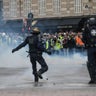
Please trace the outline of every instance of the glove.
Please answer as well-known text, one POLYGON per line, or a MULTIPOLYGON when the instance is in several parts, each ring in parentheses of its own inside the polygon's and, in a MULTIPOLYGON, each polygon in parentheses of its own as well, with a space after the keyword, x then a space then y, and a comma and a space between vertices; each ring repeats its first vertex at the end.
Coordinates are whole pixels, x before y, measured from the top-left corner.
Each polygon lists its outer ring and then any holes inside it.
POLYGON ((49 56, 50 55, 53 53, 49 50, 46 50, 46 52, 49 56))
POLYGON ((12 49, 12 52, 13 54, 16 50, 17 49, 12 49))

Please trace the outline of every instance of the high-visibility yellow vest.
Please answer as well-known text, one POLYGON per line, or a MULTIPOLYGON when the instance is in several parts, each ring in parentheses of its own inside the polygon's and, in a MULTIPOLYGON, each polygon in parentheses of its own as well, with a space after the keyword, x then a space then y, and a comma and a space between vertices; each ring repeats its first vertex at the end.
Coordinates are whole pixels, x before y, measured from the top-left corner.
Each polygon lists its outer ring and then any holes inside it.
POLYGON ((46 44, 46 49, 50 48, 49 47, 49 43, 47 39, 46 44))
POLYGON ((61 45, 60 48, 63 48, 63 43, 62 45, 63 37, 61 36, 60 35, 58 39, 61 43, 59 44, 61 45))
POLYGON ((57 41, 54 47, 55 50, 60 50, 61 48, 61 44, 57 41))

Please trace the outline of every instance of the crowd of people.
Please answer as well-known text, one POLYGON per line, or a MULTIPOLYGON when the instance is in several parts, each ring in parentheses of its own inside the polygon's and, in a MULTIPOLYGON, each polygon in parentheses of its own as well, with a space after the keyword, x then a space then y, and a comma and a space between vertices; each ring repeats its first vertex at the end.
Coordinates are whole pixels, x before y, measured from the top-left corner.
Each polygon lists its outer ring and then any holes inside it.
POLYGON ((20 33, 12 32, 1 32, 0 35, 0 46, 10 46, 15 45, 22 42, 23 38, 23 37, 20 33))
MULTIPOLYGON (((55 54, 60 54, 62 55, 70 53, 70 54, 77 51, 81 51, 79 52, 83 51, 84 47, 84 44, 82 40, 82 32, 76 32, 78 33, 71 31, 67 31, 65 32, 58 32, 49 34, 49 33, 42 32, 41 34, 42 42, 45 48, 49 50, 52 50, 52 53, 55 54)), ((29 33, 27 34, 28 33, 23 33, 9 32, 5 33, 7 32, 1 32, 0 35, 0 46, 15 46, 19 44, 24 40, 26 36, 30 35, 29 33)))
POLYGON ((65 50, 68 49, 71 53, 75 50, 73 49, 77 49, 82 50, 84 48, 84 44, 82 40, 82 32, 80 32, 76 33, 71 31, 69 32, 61 32, 53 34, 44 33, 42 38, 45 44, 47 50, 48 49, 51 50, 49 49, 53 50, 53 53, 60 54, 58 53, 63 53, 62 50, 63 52, 65 48, 65 50))

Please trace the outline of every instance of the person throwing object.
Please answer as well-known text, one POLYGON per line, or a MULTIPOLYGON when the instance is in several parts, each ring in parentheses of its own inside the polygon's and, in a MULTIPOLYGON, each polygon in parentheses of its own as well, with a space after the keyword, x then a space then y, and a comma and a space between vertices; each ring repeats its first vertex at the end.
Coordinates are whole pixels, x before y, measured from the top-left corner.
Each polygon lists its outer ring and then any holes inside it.
POLYGON ((15 53, 13 52, 17 51, 28 44, 29 46, 29 51, 30 61, 32 64, 32 66, 33 72, 32 72, 34 76, 34 82, 39 82, 39 79, 43 79, 42 74, 48 70, 48 66, 45 61, 42 55, 43 52, 45 52, 49 54, 50 55, 51 55, 51 51, 46 50, 43 46, 41 37, 40 36, 40 30, 36 27, 32 29, 31 36, 27 36, 24 42, 17 46, 16 48, 12 49, 12 53, 15 53), (37 63, 35 62, 38 62, 41 66, 41 67, 37 72, 37 63))

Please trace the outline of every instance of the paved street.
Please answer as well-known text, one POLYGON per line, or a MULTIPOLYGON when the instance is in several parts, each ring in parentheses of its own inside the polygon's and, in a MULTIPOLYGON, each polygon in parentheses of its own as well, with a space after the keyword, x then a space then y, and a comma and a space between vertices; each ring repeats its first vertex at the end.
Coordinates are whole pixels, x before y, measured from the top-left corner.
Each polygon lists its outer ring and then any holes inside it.
MULTIPOLYGON (((49 66, 49 71, 44 74, 44 78, 42 81, 41 79, 39 83, 36 87, 33 81, 33 77, 31 73, 31 65, 28 57, 27 59, 24 52, 26 50, 21 50, 21 51, 14 54, 10 53, 10 50, 1 55, 0 72, 0 96, 96 96, 96 86, 94 85, 89 85, 87 84, 90 79, 87 70, 86 65, 87 57, 80 54, 76 54, 71 56, 49 56, 45 54, 44 53, 44 58, 45 58, 47 63, 49 66), (6 60, 3 58, 7 58, 6 60), (45 79, 48 78, 48 80, 45 79)), ((40 68, 39 64, 38 66, 38 70, 40 68)))

